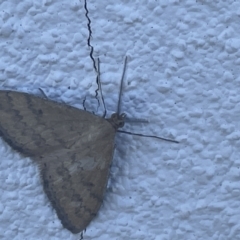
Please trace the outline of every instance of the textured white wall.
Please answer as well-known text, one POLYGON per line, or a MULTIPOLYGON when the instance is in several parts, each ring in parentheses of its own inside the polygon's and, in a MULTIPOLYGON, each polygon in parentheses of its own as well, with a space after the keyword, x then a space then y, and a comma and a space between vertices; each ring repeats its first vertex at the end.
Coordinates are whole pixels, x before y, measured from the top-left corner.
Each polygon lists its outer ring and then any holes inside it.
MULTIPOLYGON (((94 1, 88 0, 89 18, 91 19, 92 33, 91 44, 94 48, 94 57, 100 57, 103 90, 107 107, 110 113, 116 109, 121 71, 125 55, 129 55, 129 60, 124 89, 122 110, 130 116, 149 119, 152 123, 131 125, 126 128, 135 132, 175 138, 180 141, 179 145, 156 140, 118 134, 116 140, 116 149, 111 170, 110 180, 102 208, 97 216, 87 229, 83 239, 111 240, 132 239, 154 240, 197 239, 225 240, 240 239, 240 134, 239 130, 240 106, 239 90, 240 86, 240 50, 240 1, 149 0, 133 1, 122 0, 94 1)), ((87 20, 83 1, 45 0, 41 1, 23 0, 0 0, 0 83, 2 89, 16 89, 37 94, 40 86, 49 97, 82 108, 82 100, 86 95, 88 110, 96 111, 95 91, 97 87, 92 62, 89 56, 87 20)), ((43 191, 37 169, 30 160, 22 157, 1 140, 0 145, 0 239, 80 239, 63 228, 43 191)))

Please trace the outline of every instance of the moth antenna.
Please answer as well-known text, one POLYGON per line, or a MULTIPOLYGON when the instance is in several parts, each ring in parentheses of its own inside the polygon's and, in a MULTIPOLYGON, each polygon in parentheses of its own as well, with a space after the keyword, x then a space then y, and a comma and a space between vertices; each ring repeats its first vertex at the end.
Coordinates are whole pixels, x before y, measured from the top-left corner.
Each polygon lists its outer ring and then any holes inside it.
POLYGON ((117 132, 123 133, 131 135, 139 136, 144 137, 155 138, 157 139, 166 141, 176 143, 180 143, 177 141, 172 139, 168 139, 166 138, 160 137, 153 135, 147 135, 135 133, 133 133, 126 131, 121 130, 117 130, 117 132))
POLYGON ((116 113, 119 115, 120 115, 121 101, 122 92, 123 88, 123 82, 126 69, 127 61, 127 55, 125 58, 123 71, 122 74, 120 86, 119 96, 118 100, 117 111, 116 113))
MULTIPOLYGON (((123 71, 121 79, 120 88, 119 96, 118 100, 117 115, 120 115, 121 101, 123 86, 123 82, 126 70, 127 60, 127 55, 125 58, 123 71)), ((123 133, 131 135, 139 136, 144 137, 156 138, 157 139, 166 141, 175 143, 179 143, 178 141, 171 139, 169 139, 152 135, 147 135, 135 133, 133 133, 126 131, 121 130, 117 130, 117 132, 123 133)), ((126 118, 126 122, 139 122, 148 123, 149 121, 142 119, 138 119, 126 118)))
POLYGON ((106 116, 106 112, 107 114, 104 98, 102 92, 101 82, 100 77, 100 60, 101 59, 97 58, 97 79, 99 90, 101 94, 101 99, 103 104, 104 110, 103 116, 101 117, 105 118, 106 116))

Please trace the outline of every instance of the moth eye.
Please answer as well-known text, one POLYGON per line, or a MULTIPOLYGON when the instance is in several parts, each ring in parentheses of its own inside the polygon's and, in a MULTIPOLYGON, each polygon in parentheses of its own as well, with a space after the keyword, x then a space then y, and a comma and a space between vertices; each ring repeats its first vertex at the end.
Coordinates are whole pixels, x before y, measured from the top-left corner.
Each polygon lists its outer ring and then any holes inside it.
POLYGON ((123 127, 124 126, 124 122, 122 120, 119 124, 119 127, 123 127))

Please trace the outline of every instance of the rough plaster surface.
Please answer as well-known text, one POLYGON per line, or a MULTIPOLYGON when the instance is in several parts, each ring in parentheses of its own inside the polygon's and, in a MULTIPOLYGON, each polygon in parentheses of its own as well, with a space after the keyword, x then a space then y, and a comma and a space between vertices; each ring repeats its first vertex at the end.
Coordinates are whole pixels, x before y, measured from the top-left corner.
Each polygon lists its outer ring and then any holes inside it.
MULTIPOLYGON (((177 138, 181 143, 177 145, 152 139, 118 134, 116 140, 116 149, 111 170, 110 180, 102 208, 85 232, 84 239, 108 240, 135 239, 142 240, 209 239, 213 240, 240 239, 240 134, 239 130, 240 106, 240 76, 240 33, 239 29, 240 13, 240 1, 151 0, 147 1, 107 0, 109 1, 87 1, 92 32, 91 44, 94 48, 93 56, 101 59, 102 87, 109 115, 115 111, 124 56, 129 56, 123 96, 122 110, 132 117, 150 119, 150 124, 131 124, 125 128, 134 132, 177 138)), ((38 88, 42 88, 48 97, 82 108, 82 102, 85 96, 87 109, 101 115, 102 107, 97 111, 97 102, 95 98, 96 78, 87 41, 89 36, 88 22, 83 1, 45 0, 41 1, 23 0, 0 0, 0 83, 2 89, 14 89, 39 94, 38 88)), ((30 159, 24 158, 14 151, 1 140, 0 145, 1 160, 0 165, 0 239, 80 239, 63 228, 42 189, 37 167, 33 165, 30 159)))

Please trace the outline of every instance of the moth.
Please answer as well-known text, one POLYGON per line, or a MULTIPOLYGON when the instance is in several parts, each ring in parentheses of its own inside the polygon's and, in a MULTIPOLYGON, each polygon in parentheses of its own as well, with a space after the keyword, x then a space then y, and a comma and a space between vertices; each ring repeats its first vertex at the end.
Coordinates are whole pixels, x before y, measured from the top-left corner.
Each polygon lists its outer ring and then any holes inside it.
MULTIPOLYGON (((38 164, 41 175, 44 190, 64 227, 73 233, 77 233, 82 232, 96 215, 102 203, 108 180, 109 171, 114 151, 114 140, 117 130, 124 126, 126 114, 119 114, 120 104, 118 102, 118 109, 117 113, 112 114, 111 118, 107 119, 95 115, 89 112, 73 107, 26 93, 4 90, 0 90, 0 136, 14 149, 25 156, 29 157, 38 164)), ((121 83, 121 90, 127 59, 126 57, 121 83)), ((176 142, 175 140, 164 139, 164 140, 176 142)))

